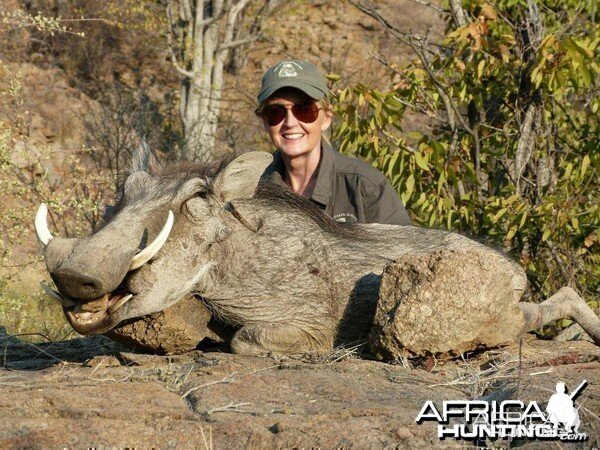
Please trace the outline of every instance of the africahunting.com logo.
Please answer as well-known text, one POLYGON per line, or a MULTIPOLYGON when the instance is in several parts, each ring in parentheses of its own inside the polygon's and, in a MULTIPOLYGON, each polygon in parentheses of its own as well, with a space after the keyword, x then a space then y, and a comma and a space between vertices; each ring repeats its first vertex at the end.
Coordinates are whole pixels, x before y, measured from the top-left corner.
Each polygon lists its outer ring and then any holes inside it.
POLYGON ((570 394, 566 394, 566 385, 560 381, 556 385, 556 392, 550 397, 544 411, 535 400, 527 403, 518 400, 490 401, 476 400, 468 401, 456 400, 444 401, 439 409, 432 401, 426 401, 416 419, 417 423, 432 421, 437 422, 437 434, 440 439, 450 438, 467 440, 525 438, 570 441, 584 441, 588 438, 587 434, 579 432, 580 421, 578 408, 573 402, 586 386, 588 381, 584 380, 570 394))

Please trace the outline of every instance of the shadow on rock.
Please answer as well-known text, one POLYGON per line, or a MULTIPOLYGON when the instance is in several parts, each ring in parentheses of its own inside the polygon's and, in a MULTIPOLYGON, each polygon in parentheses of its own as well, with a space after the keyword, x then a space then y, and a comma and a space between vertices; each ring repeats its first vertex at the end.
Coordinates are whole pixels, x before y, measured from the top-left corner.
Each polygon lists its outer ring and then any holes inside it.
POLYGON ((57 364, 63 361, 79 363, 83 363, 97 356, 118 354, 129 349, 103 336, 92 336, 61 341, 34 343, 22 340, 19 335, 12 335, 8 334, 5 327, 0 327, 0 368, 7 370, 41 370, 57 364))

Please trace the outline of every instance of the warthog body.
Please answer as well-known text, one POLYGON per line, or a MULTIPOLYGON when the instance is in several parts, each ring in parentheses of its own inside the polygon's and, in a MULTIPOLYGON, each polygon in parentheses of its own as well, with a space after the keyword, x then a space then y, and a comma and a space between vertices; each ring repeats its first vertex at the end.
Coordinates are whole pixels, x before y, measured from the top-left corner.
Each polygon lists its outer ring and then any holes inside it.
MULTIPOLYGON (((555 307, 544 312, 533 304, 522 313, 518 303, 526 284, 526 277, 519 266, 499 253, 458 234, 440 230, 384 225, 347 226, 333 221, 307 200, 271 184, 259 183, 259 177, 272 158, 266 153, 246 153, 223 168, 213 170, 192 165, 153 170, 138 162, 124 184, 120 199, 104 226, 87 239, 52 239, 37 218, 38 235, 44 244, 47 268, 59 291, 53 294, 63 302, 67 316, 75 329, 82 334, 103 333, 125 320, 165 310, 186 296, 194 295, 202 299, 214 315, 239 328, 230 344, 234 352, 247 354, 321 352, 329 351, 337 344, 367 337, 372 325, 383 269, 390 262, 405 254, 425 255, 444 250, 485 253, 491 262, 489 272, 493 295, 511 300, 505 314, 517 319, 501 325, 514 335, 555 317, 555 307), (171 211, 175 217, 168 238, 141 267, 135 267, 136 253, 158 235, 171 211)), ((593 314, 583 321, 595 339, 600 339, 598 320, 593 314)), ((573 299, 580 310, 582 299, 573 299)), ((563 308, 561 314, 574 314, 563 308)))

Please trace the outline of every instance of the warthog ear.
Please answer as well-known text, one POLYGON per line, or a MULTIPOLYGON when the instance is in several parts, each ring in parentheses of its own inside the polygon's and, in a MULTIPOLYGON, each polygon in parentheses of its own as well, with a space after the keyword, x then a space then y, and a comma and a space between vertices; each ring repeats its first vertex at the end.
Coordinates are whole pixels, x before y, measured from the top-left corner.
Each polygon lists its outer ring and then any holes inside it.
POLYGON ((267 167, 272 161, 272 155, 265 152, 248 152, 238 157, 225 167, 217 177, 213 185, 214 191, 225 203, 236 199, 251 198, 255 193, 257 186, 262 175, 267 167))
POLYGON ((143 141, 139 147, 132 151, 131 158, 131 163, 129 173, 133 173, 139 171, 151 172, 155 168, 159 165, 155 155, 149 147, 146 142, 143 141))

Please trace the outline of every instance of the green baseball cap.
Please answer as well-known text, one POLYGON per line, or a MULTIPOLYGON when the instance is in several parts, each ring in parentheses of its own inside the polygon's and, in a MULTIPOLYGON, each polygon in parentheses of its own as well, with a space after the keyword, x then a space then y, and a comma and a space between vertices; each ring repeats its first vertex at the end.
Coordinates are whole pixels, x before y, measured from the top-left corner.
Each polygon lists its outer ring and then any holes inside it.
POLYGON ((269 68, 266 72, 263 77, 260 91, 258 95, 258 102, 261 103, 271 96, 276 90, 286 87, 290 87, 297 88, 316 100, 320 100, 324 98, 328 91, 324 77, 320 73, 317 67, 310 62, 297 60, 290 60, 288 61, 282 61, 269 68))

